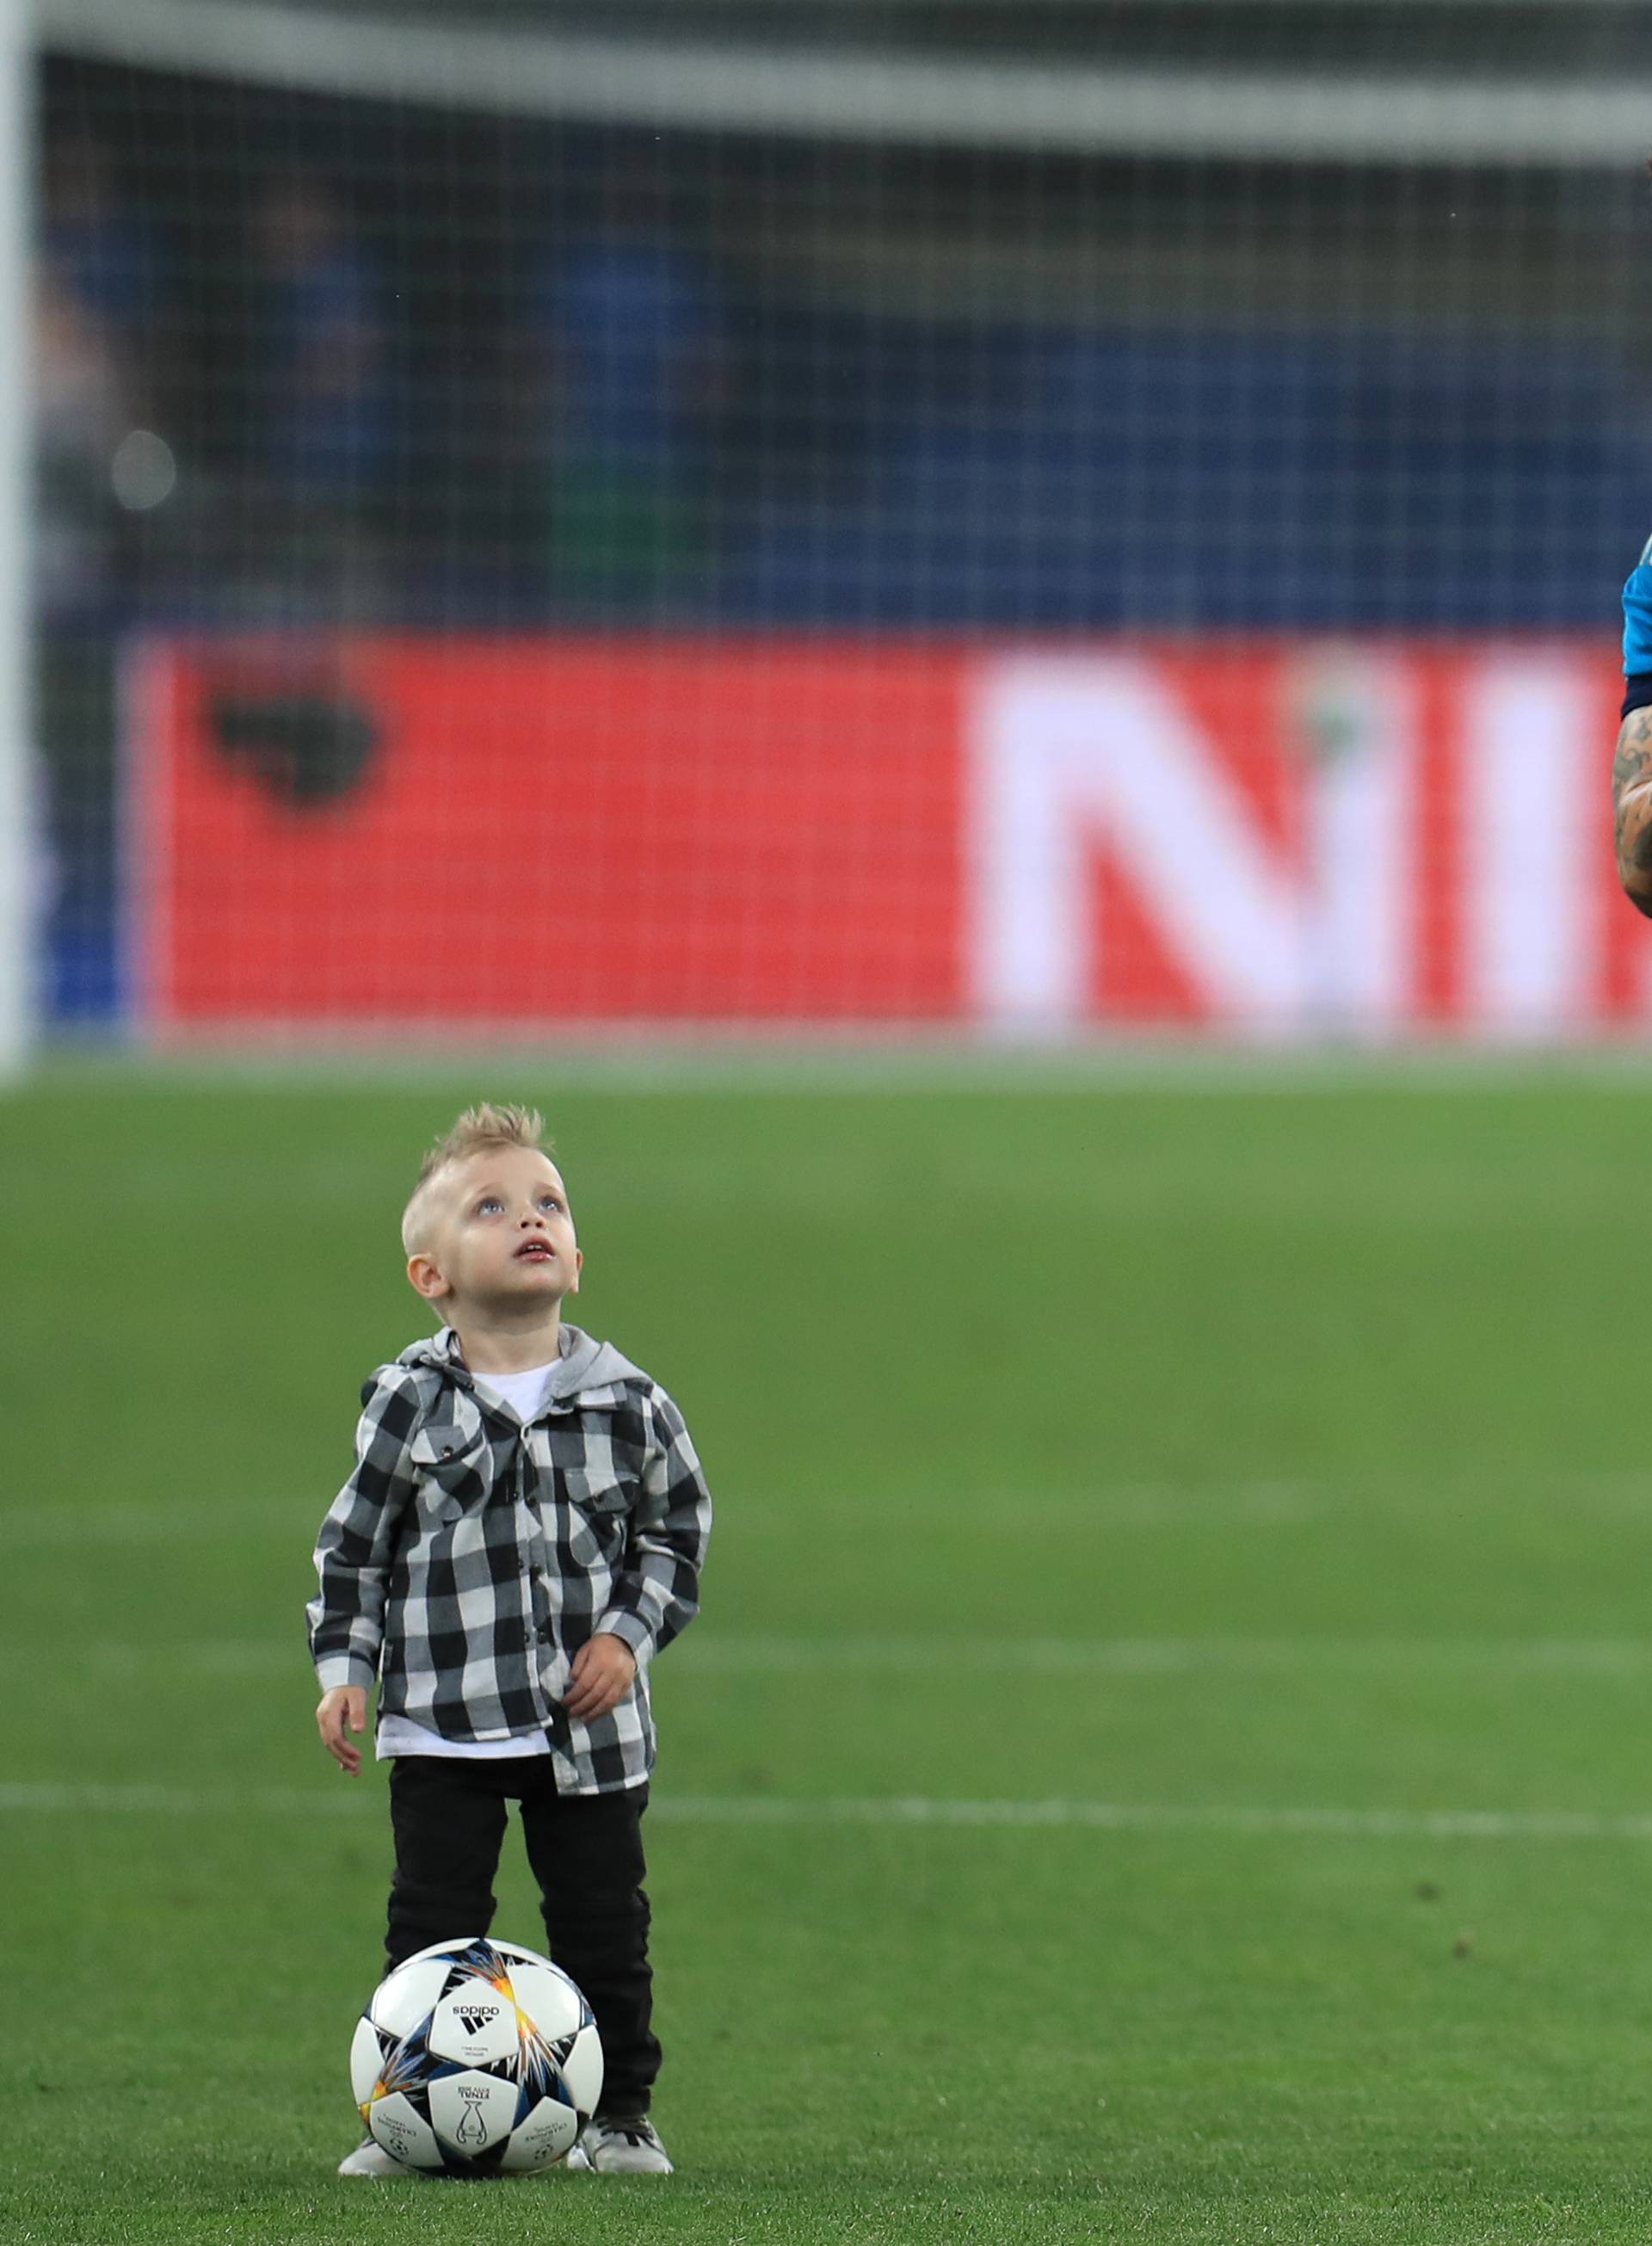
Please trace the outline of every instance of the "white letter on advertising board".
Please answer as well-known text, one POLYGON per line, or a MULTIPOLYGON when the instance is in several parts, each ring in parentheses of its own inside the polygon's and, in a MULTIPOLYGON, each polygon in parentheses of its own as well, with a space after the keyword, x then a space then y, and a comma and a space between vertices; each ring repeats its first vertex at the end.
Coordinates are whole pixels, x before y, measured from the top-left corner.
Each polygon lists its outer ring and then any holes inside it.
POLYGON ((1464 687, 1466 1005, 1471 1022, 1494 1035, 1541 1035, 1587 1030, 1594 916, 1591 914, 1590 846, 1605 850, 1608 822, 1598 725, 1599 663, 1565 655, 1529 655, 1499 649, 1464 687))
MULTIPOLYGON (((1381 1029, 1401 1011, 1411 976, 1408 947, 1411 760, 1404 678, 1393 665, 1350 658, 1338 665, 1336 687, 1358 702, 1356 737, 1312 762, 1305 873, 1268 836, 1212 745, 1147 657, 1010 657, 985 669, 973 699, 971 847, 973 991, 982 1017, 1006 1028, 1050 1031, 1080 1024, 1091 1012, 1091 863, 1098 844, 1113 851, 1217 1025, 1251 1030, 1381 1029)), ((1281 711, 1281 733, 1301 728, 1281 711)))

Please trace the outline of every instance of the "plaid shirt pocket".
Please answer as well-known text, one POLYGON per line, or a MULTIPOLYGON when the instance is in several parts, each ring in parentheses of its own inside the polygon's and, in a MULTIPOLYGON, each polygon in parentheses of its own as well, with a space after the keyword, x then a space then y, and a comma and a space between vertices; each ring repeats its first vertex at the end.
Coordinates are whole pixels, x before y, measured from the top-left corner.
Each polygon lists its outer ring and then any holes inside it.
POLYGON ((602 1440, 588 1445, 581 1439, 579 1462, 554 1467, 558 1488, 577 1518, 582 1519, 601 1542, 607 1542, 616 1523, 622 1533, 629 1523, 640 1491, 645 1455, 641 1446, 602 1440))
POLYGON ((482 1415, 472 1399, 459 1392, 449 1390, 438 1414, 425 1421, 413 1434, 407 1453, 412 1467, 452 1487, 467 1471, 481 1478, 488 1472, 489 1443, 482 1415))
POLYGON ((478 1414, 471 1428, 455 1418, 445 1418, 421 1427, 409 1446, 409 1463, 412 1471, 417 1515, 424 1524, 447 1524, 460 1520, 468 1509, 480 1507, 489 1496, 492 1477, 491 1447, 478 1414))

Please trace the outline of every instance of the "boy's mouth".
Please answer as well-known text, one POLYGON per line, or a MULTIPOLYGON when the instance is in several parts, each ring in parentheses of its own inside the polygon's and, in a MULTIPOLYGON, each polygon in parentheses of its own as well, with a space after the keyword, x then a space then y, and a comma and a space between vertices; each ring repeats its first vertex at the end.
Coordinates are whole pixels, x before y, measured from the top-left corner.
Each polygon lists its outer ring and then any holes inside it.
POLYGON ((554 1259, 554 1252, 549 1242, 540 1239, 532 1239, 524 1242, 515 1252, 514 1260, 540 1261, 554 1259))

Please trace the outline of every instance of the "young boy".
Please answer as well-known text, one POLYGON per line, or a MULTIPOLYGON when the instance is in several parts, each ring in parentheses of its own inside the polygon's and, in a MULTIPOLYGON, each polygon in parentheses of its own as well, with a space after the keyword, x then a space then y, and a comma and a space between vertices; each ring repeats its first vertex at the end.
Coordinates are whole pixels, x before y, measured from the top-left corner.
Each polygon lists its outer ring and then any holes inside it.
MULTIPOLYGON (((603 2104, 568 2161, 601 2172, 670 2173, 672 2164, 647 2113, 661 2050, 653 2034, 641 1823, 656 1747, 647 1684, 649 1660, 693 1618, 711 1505, 682 1415, 664 1391, 615 1349, 561 1320, 582 1266, 566 1190, 531 1110, 484 1105, 466 1112, 426 1158, 402 1222, 408 1280, 445 1322, 434 1339, 415 1343, 365 1385, 355 1470, 324 1519, 315 1555, 321 1590, 307 1609, 323 1744, 347 1773, 359 1772, 368 1691, 379 1683, 377 1755, 388 1759, 395 1859, 386 1942, 389 1967, 436 1942, 486 1933, 509 1800, 518 1802, 528 1860, 541 1892, 549 1952, 591 2002, 605 2052, 603 2104)), ((370 2136, 340 2164, 342 2175, 402 2173, 370 2136)))

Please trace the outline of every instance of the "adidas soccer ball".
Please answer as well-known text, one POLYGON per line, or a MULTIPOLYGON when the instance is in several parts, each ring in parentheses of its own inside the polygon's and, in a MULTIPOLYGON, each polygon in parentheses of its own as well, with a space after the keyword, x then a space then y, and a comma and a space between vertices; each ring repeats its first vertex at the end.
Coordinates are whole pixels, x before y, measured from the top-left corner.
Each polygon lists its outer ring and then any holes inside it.
POLYGON ((354 2095, 370 2134, 384 2150, 410 2168, 481 2175, 540 2171, 565 2157, 595 2109, 602 2080, 602 2055, 592 2011, 574 1983, 545 1957, 518 1945, 478 1938, 435 1944, 396 1967, 376 1991, 357 2027, 350 2059, 354 2095))

